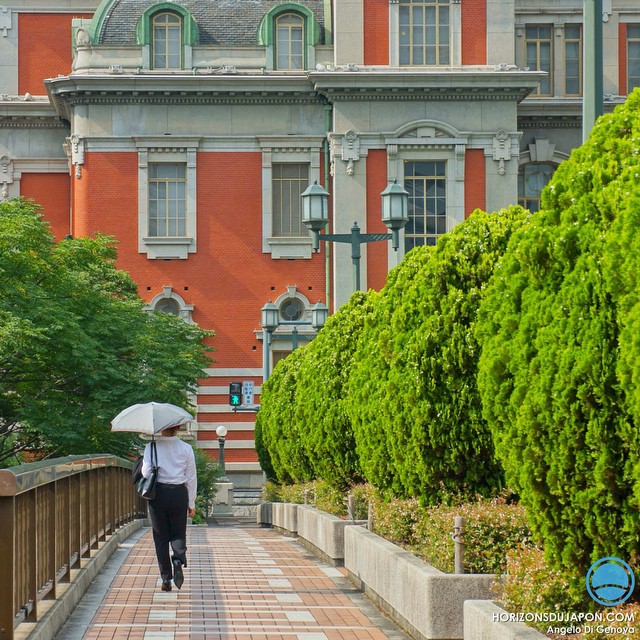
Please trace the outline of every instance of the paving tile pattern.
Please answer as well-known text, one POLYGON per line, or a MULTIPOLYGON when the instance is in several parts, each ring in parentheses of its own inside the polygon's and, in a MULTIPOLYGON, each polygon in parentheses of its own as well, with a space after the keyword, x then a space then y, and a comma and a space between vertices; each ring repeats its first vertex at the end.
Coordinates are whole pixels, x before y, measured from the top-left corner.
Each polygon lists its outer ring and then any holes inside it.
POLYGON ((188 563, 183 589, 161 592, 151 533, 148 529, 134 545, 109 586, 82 636, 82 640, 407 640, 407 636, 386 619, 344 576, 344 570, 321 563, 297 542, 270 530, 234 522, 218 526, 188 528, 188 563))

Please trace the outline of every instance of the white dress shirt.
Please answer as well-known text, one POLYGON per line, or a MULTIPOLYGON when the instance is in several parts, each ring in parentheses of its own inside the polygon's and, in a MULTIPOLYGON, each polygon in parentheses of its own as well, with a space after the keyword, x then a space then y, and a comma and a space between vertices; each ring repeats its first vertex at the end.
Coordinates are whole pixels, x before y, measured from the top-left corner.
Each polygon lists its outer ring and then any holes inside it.
MULTIPOLYGON (((195 508, 195 500, 197 484, 195 457, 192 447, 177 437, 155 436, 158 471, 157 481, 166 484, 186 484, 188 492, 188 505, 190 509, 195 508)), ((142 473, 144 477, 149 477, 151 473, 151 442, 145 446, 142 473)))

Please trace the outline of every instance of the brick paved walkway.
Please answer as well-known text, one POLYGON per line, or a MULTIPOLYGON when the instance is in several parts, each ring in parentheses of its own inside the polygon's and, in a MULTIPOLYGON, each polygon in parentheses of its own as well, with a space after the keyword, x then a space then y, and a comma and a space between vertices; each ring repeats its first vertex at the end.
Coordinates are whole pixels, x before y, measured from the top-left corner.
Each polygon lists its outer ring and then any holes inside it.
POLYGON ((188 528, 188 566, 182 591, 161 592, 150 529, 143 529, 118 566, 99 578, 57 636, 57 640, 407 640, 407 636, 390 623, 344 576, 344 570, 320 562, 295 540, 245 522, 234 521, 217 526, 188 528))

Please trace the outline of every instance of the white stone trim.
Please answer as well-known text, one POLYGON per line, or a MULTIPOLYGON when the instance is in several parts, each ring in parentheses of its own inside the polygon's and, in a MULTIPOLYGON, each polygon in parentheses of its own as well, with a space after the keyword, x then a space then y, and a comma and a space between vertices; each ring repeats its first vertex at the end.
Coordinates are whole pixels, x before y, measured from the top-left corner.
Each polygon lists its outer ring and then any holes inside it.
MULTIPOLYGON (((197 392, 200 395, 228 395, 229 388, 227 384, 227 386, 199 386, 197 392)), ((261 390, 261 385, 254 385, 254 394, 260 394, 261 390)))
MULTIPOLYGON (((399 184, 404 184, 404 161, 444 161, 446 165, 447 232, 451 230, 458 224, 464 220, 464 174, 465 152, 469 141, 465 138, 396 138, 387 140, 388 176, 389 181, 397 180, 399 184)), ((404 229, 400 234, 400 246, 397 252, 389 252, 389 269, 401 261, 404 255, 404 229)))
POLYGON ((138 251, 147 255, 148 259, 187 259, 189 253, 196 253, 196 176, 196 162, 199 139, 184 139, 173 138, 167 139, 159 138, 135 140, 138 151, 138 251), (148 208, 148 165, 154 162, 165 162, 184 163, 186 167, 186 192, 185 196, 186 218, 186 237, 174 237, 164 238, 148 236, 149 213, 148 208))
POLYGON ((262 379, 262 368, 206 368, 205 372, 208 377, 232 377, 234 378, 243 376, 254 377, 262 379))
MULTIPOLYGON (((231 440, 227 438, 224 446, 225 450, 230 449, 255 449, 255 440, 231 440)), ((199 440, 198 443, 199 448, 214 449, 219 449, 219 444, 217 440, 199 440)))
POLYGON ((227 427, 228 431, 255 431, 255 422, 233 422, 222 420, 215 422, 197 422, 197 431, 215 431, 217 427, 222 425, 227 427))
POLYGON ((175 300, 179 307, 179 317, 188 323, 193 323, 192 314, 194 308, 194 304, 187 304, 185 300, 180 295, 173 291, 172 286, 164 286, 162 293, 156 295, 149 303, 143 307, 145 311, 152 312, 156 310, 156 307, 160 301, 168 298, 175 300))
POLYGON ((309 179, 310 185, 315 180, 320 181, 320 163, 321 139, 314 140, 313 146, 309 146, 309 141, 301 141, 281 138, 277 139, 259 139, 262 156, 262 249, 263 253, 270 253, 273 259, 288 259, 295 258, 310 259, 312 255, 312 241, 311 236, 290 237, 277 237, 272 235, 273 223, 273 210, 272 167, 274 163, 309 163, 309 179), (306 146, 292 147, 292 142, 306 146))

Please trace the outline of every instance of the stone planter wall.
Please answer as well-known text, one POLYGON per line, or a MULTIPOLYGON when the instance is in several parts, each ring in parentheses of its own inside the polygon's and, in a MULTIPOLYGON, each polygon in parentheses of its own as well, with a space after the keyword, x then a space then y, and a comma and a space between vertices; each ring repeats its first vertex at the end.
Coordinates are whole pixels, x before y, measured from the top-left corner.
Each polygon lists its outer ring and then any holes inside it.
POLYGON ((507 613, 492 601, 476 601, 470 600, 464 603, 464 640, 548 640, 546 635, 540 633, 526 624, 519 622, 503 621, 507 613))
MULTIPOLYGON (((352 582, 363 591, 394 620, 419 640, 494 640, 494 636, 486 635, 463 636, 467 631, 462 619, 466 600, 487 601, 491 606, 493 575, 468 574, 460 575, 443 573, 395 545, 370 532, 359 523, 353 523, 328 514, 310 506, 281 503, 267 503, 258 508, 258 523, 264 526, 272 526, 285 533, 298 536, 298 540, 318 555, 336 565, 344 565, 352 582)), ((497 632, 501 625, 491 625, 489 631, 497 632)), ((495 640, 510 640, 497 634, 495 640)))
POLYGON ((463 608, 465 600, 484 600, 493 597, 491 586, 495 576, 488 574, 450 574, 444 573, 427 564, 408 552, 361 527, 350 527, 345 530, 345 566, 352 581, 368 595, 401 626, 407 629, 415 638, 441 640, 462 639, 464 630, 463 619, 463 608))

